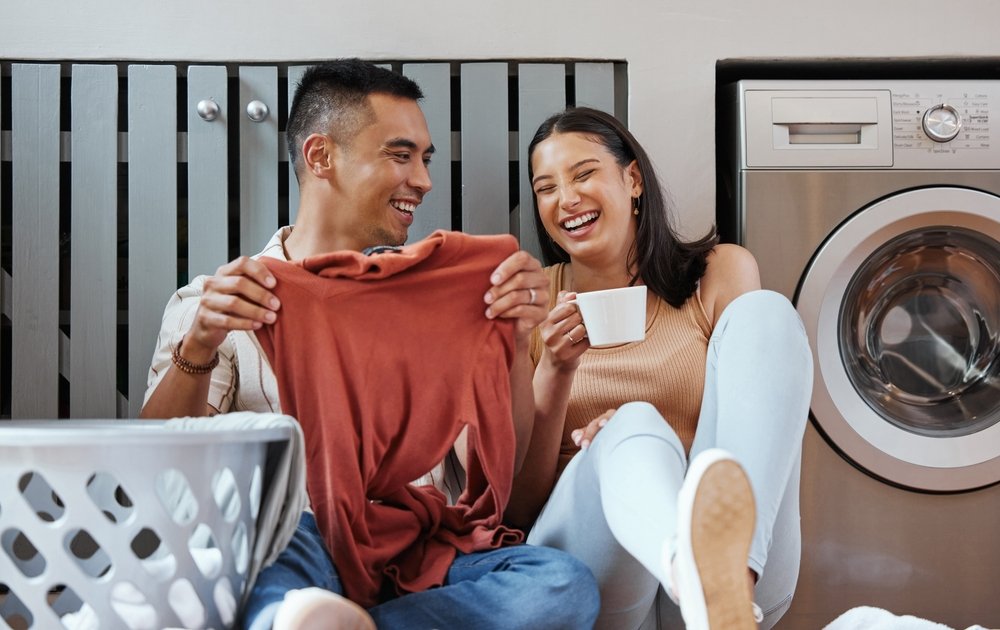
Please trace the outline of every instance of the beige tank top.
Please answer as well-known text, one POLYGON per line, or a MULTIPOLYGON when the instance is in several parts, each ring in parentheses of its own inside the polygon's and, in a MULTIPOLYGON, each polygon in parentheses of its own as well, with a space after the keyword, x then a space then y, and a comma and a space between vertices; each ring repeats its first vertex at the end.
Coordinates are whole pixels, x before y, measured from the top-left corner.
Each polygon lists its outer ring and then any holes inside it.
MULTIPOLYGON (((699 415, 703 393, 708 340, 711 334, 711 326, 697 292, 679 308, 674 308, 650 291, 647 301, 646 339, 610 348, 589 349, 584 353, 574 378, 564 427, 559 460, 560 473, 578 449, 571 439, 572 431, 585 426, 594 418, 608 409, 613 409, 632 401, 645 401, 654 405, 678 435, 686 450, 690 449, 699 415)), ((546 268, 550 281, 550 309, 554 307, 559 291, 563 290, 563 263, 546 268)), ((543 351, 541 338, 537 331, 532 340, 531 356, 536 366, 543 351)))

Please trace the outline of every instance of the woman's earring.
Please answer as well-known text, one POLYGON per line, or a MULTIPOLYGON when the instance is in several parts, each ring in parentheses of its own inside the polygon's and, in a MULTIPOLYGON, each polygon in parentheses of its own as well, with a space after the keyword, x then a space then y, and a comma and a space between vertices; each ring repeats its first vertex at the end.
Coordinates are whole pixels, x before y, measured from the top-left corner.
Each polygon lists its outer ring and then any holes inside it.
POLYGON ((641 195, 633 198, 633 209, 634 207, 633 214, 637 217, 640 213, 639 207, 640 205, 641 195))

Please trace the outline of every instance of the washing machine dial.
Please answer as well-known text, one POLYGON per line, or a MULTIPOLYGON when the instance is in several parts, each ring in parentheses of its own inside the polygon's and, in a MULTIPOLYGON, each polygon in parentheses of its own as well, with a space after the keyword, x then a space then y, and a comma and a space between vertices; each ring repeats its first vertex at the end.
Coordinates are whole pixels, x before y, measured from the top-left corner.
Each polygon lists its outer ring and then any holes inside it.
POLYGON ((957 136, 962 126, 962 120, 956 109, 950 105, 941 103, 929 108, 925 112, 922 119, 922 127, 927 136, 932 140, 940 143, 949 142, 957 136))

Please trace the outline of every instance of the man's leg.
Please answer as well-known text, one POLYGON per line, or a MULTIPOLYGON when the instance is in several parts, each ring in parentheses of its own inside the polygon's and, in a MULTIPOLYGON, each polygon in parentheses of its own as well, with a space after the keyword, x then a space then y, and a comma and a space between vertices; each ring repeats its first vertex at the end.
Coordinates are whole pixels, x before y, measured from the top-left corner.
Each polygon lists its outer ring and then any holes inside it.
POLYGON ((290 590, 318 587, 337 594, 343 593, 338 575, 311 513, 303 513, 296 531, 288 545, 275 562, 260 573, 243 610, 243 627, 248 630, 269 630, 286 595, 290 590))
POLYGON ((444 586, 419 593, 408 594, 368 610, 380 629, 404 628, 423 629, 439 628, 514 629, 531 629, 538 628, 575 630, 592 627, 600 606, 599 593, 593 575, 585 565, 566 553, 553 549, 528 545, 520 545, 494 550, 457 556, 451 568, 444 586))

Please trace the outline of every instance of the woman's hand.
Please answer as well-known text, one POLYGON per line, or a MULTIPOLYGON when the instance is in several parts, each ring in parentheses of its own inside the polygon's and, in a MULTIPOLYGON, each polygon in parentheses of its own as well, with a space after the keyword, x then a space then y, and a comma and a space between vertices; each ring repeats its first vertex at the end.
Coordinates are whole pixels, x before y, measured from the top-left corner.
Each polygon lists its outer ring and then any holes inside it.
POLYGON ((587 449, 592 442, 597 433, 605 426, 616 411, 615 409, 609 409, 602 414, 594 419, 584 428, 575 430, 571 433, 571 437, 575 444, 583 450, 587 449))
POLYGON ((500 264, 491 275, 490 279, 492 286, 484 297, 487 319, 508 318, 515 320, 515 340, 526 345, 534 328, 543 321, 549 298, 549 281, 537 259, 524 251, 517 251, 500 264))
POLYGON ((575 297, 576 293, 561 291, 557 298, 557 303, 541 326, 540 333, 550 360, 559 369, 574 369, 578 366, 580 356, 590 347, 582 317, 575 303, 569 302, 575 297))

